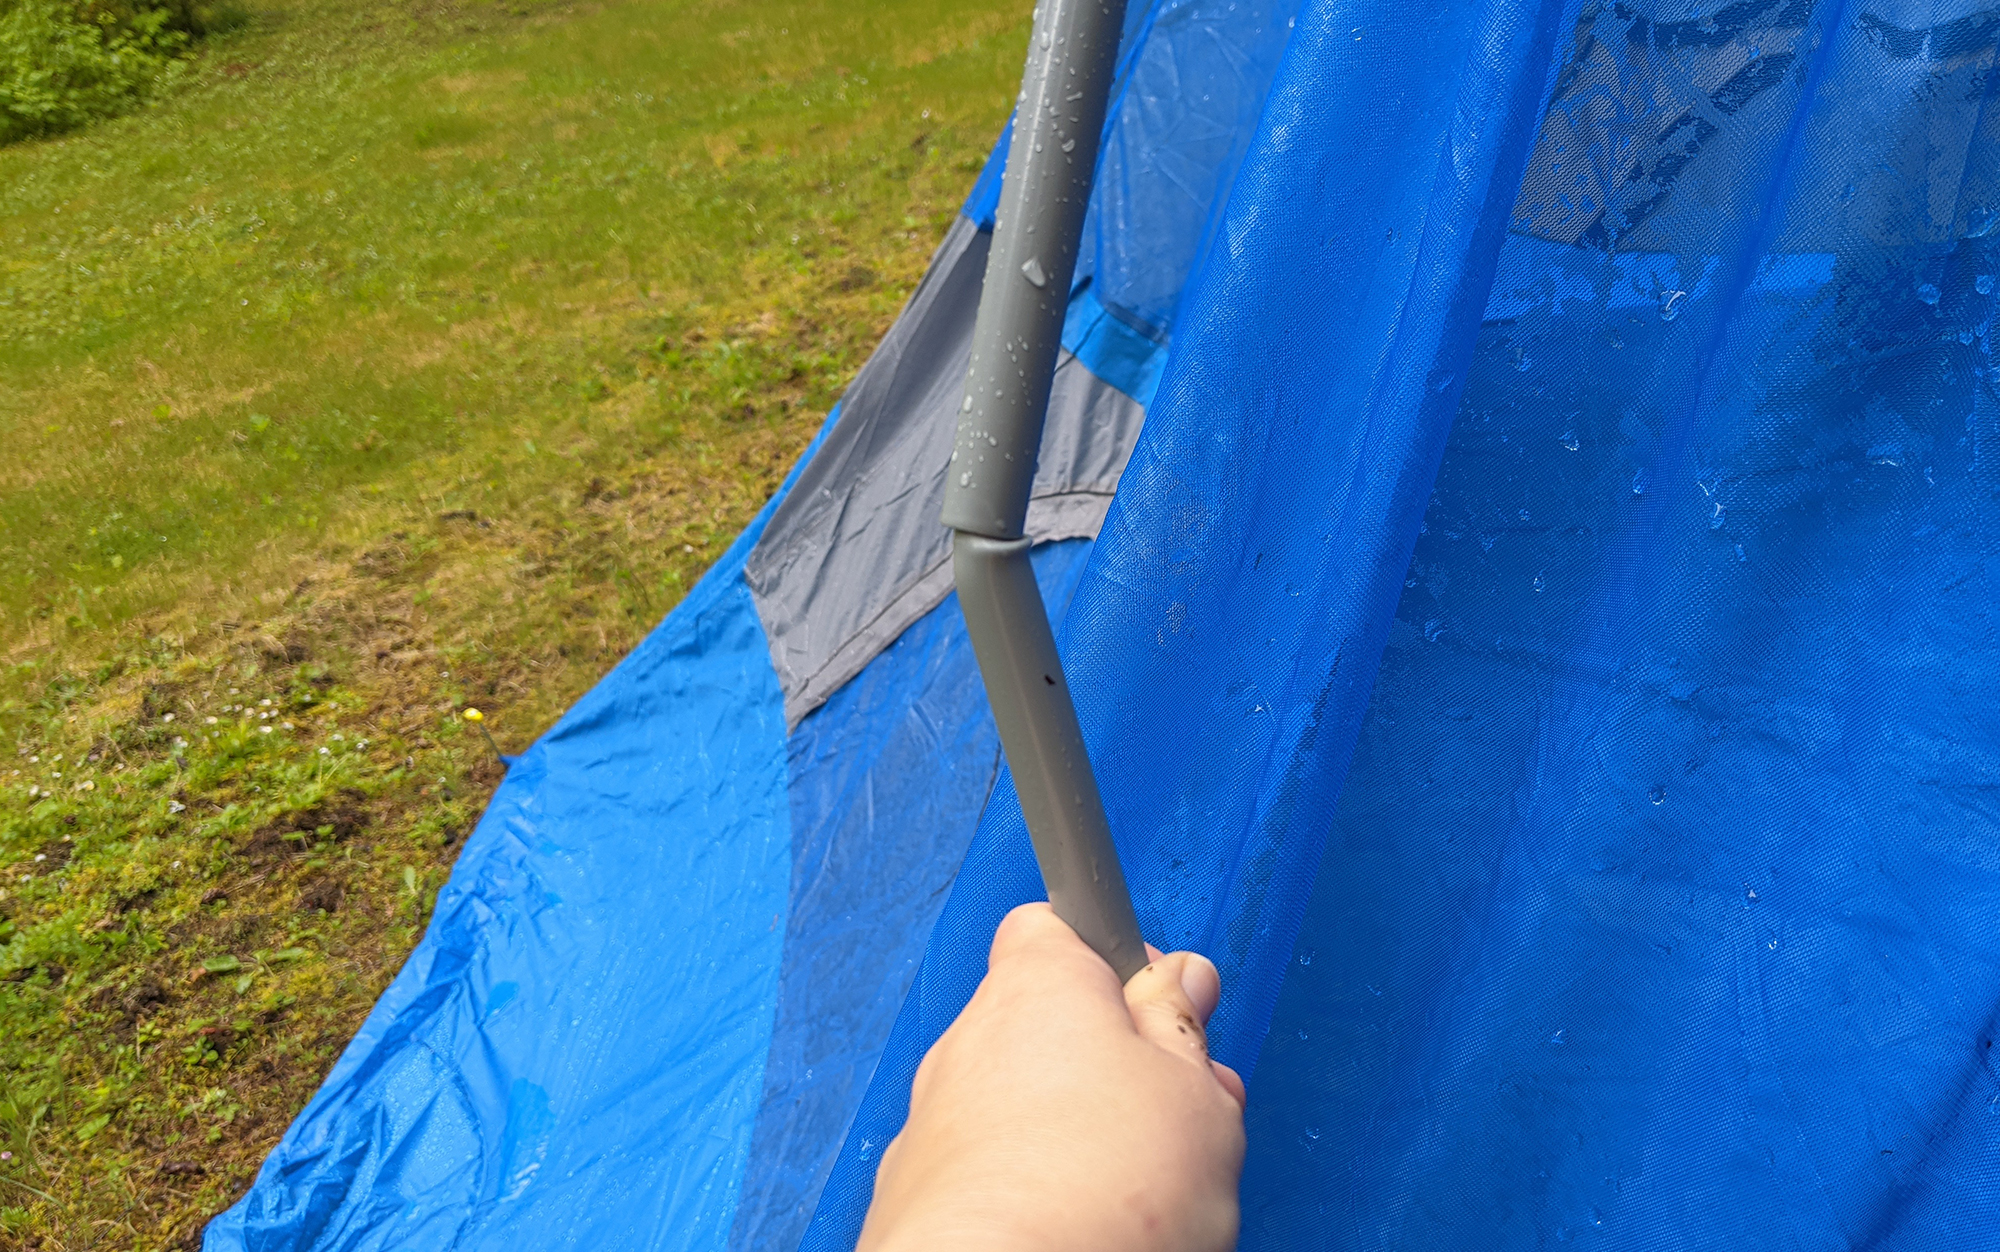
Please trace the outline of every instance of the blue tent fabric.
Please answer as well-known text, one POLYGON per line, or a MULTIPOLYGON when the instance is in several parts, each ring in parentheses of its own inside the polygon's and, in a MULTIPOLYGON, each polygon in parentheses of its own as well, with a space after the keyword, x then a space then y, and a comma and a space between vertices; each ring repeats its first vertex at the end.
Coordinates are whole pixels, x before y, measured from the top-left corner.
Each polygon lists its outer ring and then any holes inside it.
MULTIPOLYGON (((1064 625, 1064 658, 1143 930, 1157 945, 1208 952, 1230 990, 1209 1029, 1211 1052, 1245 1072, 1253 1068, 1338 790, 1459 390, 1454 363, 1471 344, 1505 228, 1507 203, 1490 185, 1512 186, 1538 114, 1561 8, 1507 4, 1420 23, 1402 39, 1354 40, 1352 5, 1305 6, 1220 229, 1231 245, 1196 278, 1146 426, 1064 625), (1344 176, 1358 148, 1427 141, 1427 158, 1400 163, 1401 183, 1344 176), (1453 144, 1452 118, 1480 115, 1482 131, 1453 144), (1452 230, 1425 231, 1428 216, 1444 216, 1452 230)), ((860 1231, 881 1149, 900 1128, 915 1067, 984 975, 986 942, 1007 910, 1042 893, 1017 800, 1003 784, 985 817, 818 1213, 807 1249, 850 1247, 860 1231)))
MULTIPOLYGON (((864 1089, 993 783, 1000 748, 954 597, 907 631, 881 659, 800 727, 791 742, 793 866, 786 944, 762 1097, 732 1247, 795 1249, 864 1089)), ((1067 605, 1090 544, 1076 540, 1037 547, 1032 554, 1047 603, 1067 605)))
POLYGON ((789 875, 785 727, 775 676, 740 567, 764 520, 760 517, 662 626, 513 765, 439 897, 428 933, 242 1201, 209 1226, 207 1249, 497 1247, 550 1230, 599 1247, 654 1247, 656 1230, 676 1230, 689 1247, 719 1246, 729 1228, 768 1045, 789 875))
MULTIPOLYGON (((1243 1248, 1985 1249, 2000 1246, 2000 653, 1992 567, 2000 550, 2000 410, 1990 349, 2000 250, 2000 12, 1942 0, 1494 0, 1419 8, 1374 0, 1167 0, 1133 4, 1064 346, 1147 416, 1100 532, 1035 554, 1143 925, 1155 943, 1205 950, 1226 975, 1212 1046, 1251 1077, 1243 1248)), ((946 598, 791 727, 745 566, 781 496, 656 632, 515 766, 465 850, 425 940, 243 1200, 210 1227, 210 1251, 593 1245, 663 1249, 850 1249, 917 1061, 977 983, 994 923, 1041 890, 955 607, 946 598)), ((959 229, 992 229, 1005 135, 959 229)))

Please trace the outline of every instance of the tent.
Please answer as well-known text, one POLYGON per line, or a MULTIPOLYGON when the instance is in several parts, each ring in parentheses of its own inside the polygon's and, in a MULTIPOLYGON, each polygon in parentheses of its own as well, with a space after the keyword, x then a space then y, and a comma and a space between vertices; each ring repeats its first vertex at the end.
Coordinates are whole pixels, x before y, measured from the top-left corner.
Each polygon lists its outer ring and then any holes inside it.
MULTIPOLYGON (((2000 668, 2000 406, 1989 340, 2000 259, 2000 12, 1966 0, 1470 0, 1132 0, 1027 528, 1145 934, 1211 954, 1225 978, 1211 1046, 1251 1079, 1243 1248, 1983 1249, 2000 1246, 2000 668)), ((1008 139, 1005 135, 908 307, 770 505, 666 621, 514 765, 456 867, 425 938, 243 1200, 209 1226, 209 1249, 850 1249, 917 1060, 975 986, 997 918, 1042 891, 953 594, 938 504, 1008 139)))

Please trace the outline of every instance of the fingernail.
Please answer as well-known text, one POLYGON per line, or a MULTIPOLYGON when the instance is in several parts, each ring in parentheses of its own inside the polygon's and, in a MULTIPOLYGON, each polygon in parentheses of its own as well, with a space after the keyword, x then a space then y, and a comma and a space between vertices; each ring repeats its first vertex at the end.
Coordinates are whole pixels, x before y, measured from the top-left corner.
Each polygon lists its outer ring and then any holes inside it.
POLYGON ((1209 959, 1197 953, 1190 953, 1180 972, 1180 983, 1189 1000, 1205 1019, 1214 1009, 1219 999, 1220 987, 1219 971, 1209 959))

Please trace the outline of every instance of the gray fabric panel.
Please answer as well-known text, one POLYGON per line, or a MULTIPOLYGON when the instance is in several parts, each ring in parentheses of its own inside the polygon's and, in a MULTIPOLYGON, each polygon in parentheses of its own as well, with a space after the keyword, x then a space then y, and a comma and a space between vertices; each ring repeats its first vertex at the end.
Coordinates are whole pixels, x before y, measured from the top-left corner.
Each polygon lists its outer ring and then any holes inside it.
MULTIPOLYGON (((990 237, 961 216, 947 235, 915 295, 842 399, 841 416, 748 557, 746 572, 785 696, 788 725, 795 725, 952 591, 949 535, 938 519, 990 237)), ((1143 408, 1064 352, 1057 370, 1026 530, 1037 541, 1096 536, 1143 420, 1143 408)))

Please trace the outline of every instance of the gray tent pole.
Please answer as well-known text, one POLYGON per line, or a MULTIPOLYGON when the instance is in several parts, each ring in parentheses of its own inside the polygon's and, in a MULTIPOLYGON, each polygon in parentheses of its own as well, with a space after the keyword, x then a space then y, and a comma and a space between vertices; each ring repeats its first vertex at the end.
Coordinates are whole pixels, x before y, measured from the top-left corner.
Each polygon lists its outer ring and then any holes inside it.
POLYGON ((1060 339, 1121 32, 1124 0, 1042 0, 1036 11, 946 488, 941 521, 954 530, 954 576, 965 618, 1052 907, 1125 981, 1146 964, 1147 956, 1040 594, 1029 564, 1025 522, 1060 339))

